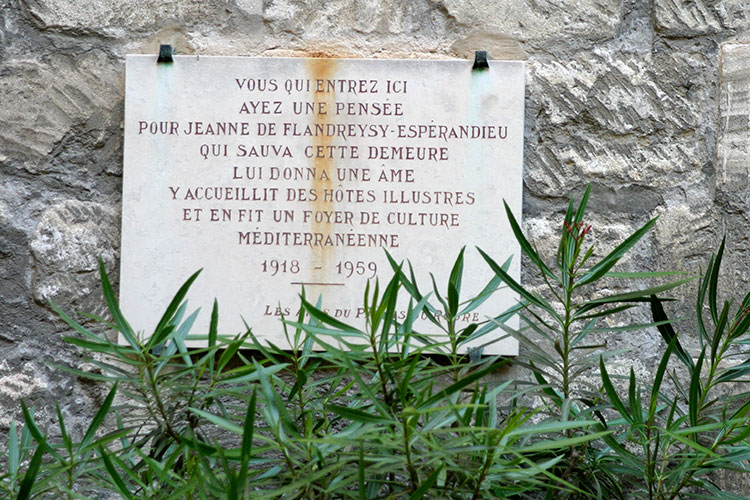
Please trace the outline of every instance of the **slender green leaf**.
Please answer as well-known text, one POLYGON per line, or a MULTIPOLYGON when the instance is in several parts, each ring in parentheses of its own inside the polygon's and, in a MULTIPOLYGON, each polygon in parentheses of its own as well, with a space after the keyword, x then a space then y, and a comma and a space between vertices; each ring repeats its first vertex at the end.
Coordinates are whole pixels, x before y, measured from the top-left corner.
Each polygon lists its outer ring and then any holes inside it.
POLYGON ((23 400, 20 401, 25 424, 25 428, 37 443, 44 446, 47 452, 49 453, 59 461, 64 461, 60 454, 48 443, 46 438, 41 431, 35 422, 32 412, 28 409, 23 400))
POLYGON ((458 343, 461 344, 467 341, 467 339, 475 340, 470 336, 478 329, 478 324, 472 323, 465 328, 461 331, 458 337, 458 343))
POLYGON ((91 421, 81 442, 79 447, 79 451, 86 449, 95 437, 96 432, 102 424, 108 414, 115 397, 118 385, 119 384, 115 383, 92 420, 91 421))
POLYGON ((75 330, 82 334, 83 336, 87 337, 95 342, 105 342, 106 338, 98 335, 90 331, 82 326, 71 318, 58 306, 54 302, 50 301, 50 306, 59 317, 67 324, 75 330))
POLYGON ((8 462, 9 473, 13 478, 18 471, 20 460, 20 452, 18 439, 17 428, 15 420, 12 420, 10 424, 9 433, 8 462))
POLYGON ((242 346, 242 342, 240 339, 236 339, 232 342, 225 348, 220 357, 216 367, 216 372, 217 374, 221 373, 226 366, 233 357, 242 346))
POLYGON ((714 458, 719 458, 720 455, 696 442, 676 433, 672 432, 668 429, 662 429, 662 432, 676 440, 697 451, 714 458))
POLYGON ((699 406, 701 397, 701 371, 705 353, 705 347, 701 353, 696 363, 696 365, 691 375, 688 400, 690 424, 693 426, 698 426, 698 418, 700 410, 699 406))
POLYGON ((366 500, 370 497, 367 495, 366 484, 366 474, 365 469, 366 469, 364 457, 364 444, 360 441, 359 451, 358 468, 358 491, 360 500, 366 500))
MULTIPOLYGON (((457 315, 461 316, 475 310, 491 297, 493 293, 497 291, 502 282, 502 280, 496 275, 492 277, 492 278, 477 296, 471 299, 468 303, 457 315)), ((501 267, 507 271, 512 260, 512 256, 505 261, 501 267)))
POLYGON ((530 362, 530 366, 533 374, 538 383, 541 387, 543 392, 549 396, 556 404, 561 405, 562 397, 552 388, 550 383, 546 380, 541 371, 535 366, 533 362, 530 362))
POLYGON ((619 260, 623 256, 653 227, 657 219, 652 219, 626 239, 598 263, 591 268, 574 283, 576 287, 582 286, 588 284, 597 280, 609 271, 619 260))
POLYGON ((448 312, 450 309, 448 304, 443 298, 440 294, 438 288, 434 275, 430 273, 431 282, 433 287, 434 296, 438 301, 443 309, 443 311, 448 312))
POLYGON ((686 271, 668 271, 646 272, 611 272, 606 273, 605 277, 614 278, 632 279, 655 278, 679 276, 691 275, 691 273, 686 271))
POLYGON ((728 322, 729 307, 729 303, 725 302, 723 306, 714 330, 711 346, 711 362, 715 364, 718 349, 726 327, 728 322))
POLYGON ((708 341, 708 335, 703 316, 705 307, 705 303, 711 271, 713 267, 714 255, 712 255, 709 260, 708 266, 706 272, 702 277, 699 284, 696 302, 696 312, 700 345, 703 347, 704 342, 708 341))
POLYGON ((579 429, 592 426, 598 423, 593 420, 573 420, 569 421, 554 421, 520 427, 505 433, 504 438, 511 438, 528 435, 533 436, 554 433, 558 433, 569 430, 575 429, 579 429))
POLYGON ((546 275, 551 278, 557 283, 561 283, 559 278, 544 262, 536 251, 528 241, 523 233, 508 204, 504 201, 505 209, 509 223, 516 239, 520 246, 523 253, 527 255, 532 262, 546 275))
POLYGON ((60 408, 59 403, 56 403, 56 412, 58 419, 58 423, 60 430, 60 434, 67 451, 70 455, 72 452, 72 440, 67 432, 62 412, 60 408))
POLYGON ((636 424, 643 424, 643 418, 640 394, 640 389, 637 385, 634 371, 631 364, 629 380, 629 399, 630 413, 633 419, 636 424))
MULTIPOLYGON (((217 332, 219 312, 218 314, 218 301, 214 299, 211 315, 208 336, 208 346, 213 347, 216 345, 218 332, 217 332)), ((213 354, 210 359, 213 360, 213 354)))
POLYGON ((244 428, 224 418, 202 410, 195 408, 188 408, 191 412, 226 430, 240 435, 244 435, 244 428))
MULTIPOLYGON (((401 278, 401 283, 411 296, 418 301, 422 301, 424 296, 421 293, 417 285, 413 270, 410 263, 410 271, 411 279, 407 278, 405 274, 402 270, 402 266, 396 262, 390 254, 386 251, 386 255, 395 274, 401 278)), ((440 327, 440 324, 434 316, 437 311, 433 306, 426 304, 427 310, 426 312, 428 319, 440 327)))
POLYGON ((462 390, 469 385, 480 379, 486 375, 498 369, 499 365, 491 365, 487 367, 476 371, 455 382, 438 393, 417 406, 417 410, 423 410, 431 407, 441 401, 462 390))
POLYGON ((600 318, 613 315, 630 309, 636 306, 633 304, 629 304, 621 305, 605 309, 595 313, 584 314, 597 307, 601 307, 601 304, 595 304, 589 305, 587 304, 577 310, 572 316, 573 320, 578 320, 583 321, 600 318))
POLYGON ((656 295, 662 292, 676 287, 694 280, 694 278, 686 278, 686 279, 657 286, 642 290, 638 290, 619 294, 616 294, 587 301, 587 304, 603 304, 619 302, 630 302, 634 301, 641 302, 650 301, 649 297, 652 295, 656 295))
POLYGON ((130 499, 134 498, 123 479, 118 472, 112 461, 108 455, 108 453, 103 447, 99 447, 99 452, 105 467, 122 497, 126 499, 130 499))
POLYGON ((627 420, 630 424, 634 422, 634 418, 626 408, 613 385, 606 369, 603 358, 600 358, 600 373, 605 390, 612 404, 621 416, 627 420))
POLYGON ((188 279, 180 288, 166 309, 158 323, 146 347, 149 349, 163 342, 169 333, 166 329, 167 325, 173 320, 173 317, 180 306, 189 289, 202 270, 199 270, 192 275, 188 279))
POLYGON ((465 246, 462 247, 451 271, 448 283, 448 294, 449 314, 453 316, 457 315, 458 311, 459 297, 461 289, 462 279, 464 264, 464 258, 465 246))
POLYGON ((527 454, 547 450, 565 449, 575 445, 600 439, 611 434, 614 431, 603 431, 562 439, 552 439, 535 442, 529 445, 520 447, 514 450, 516 453, 527 454))
POLYGON ((589 183, 586 188, 577 208, 575 213, 575 217, 574 222, 579 223, 583 222, 583 220, 591 190, 591 184, 589 183))
POLYGON ((530 303, 534 304, 544 310, 556 319, 557 321, 562 323, 562 319, 552 306, 541 298, 528 291, 516 281, 482 250, 478 248, 477 249, 493 271, 514 291, 530 303))
POLYGON ((650 301, 652 316, 655 323, 658 323, 657 328, 660 333, 669 346, 673 344, 677 356, 691 371, 695 366, 692 358, 682 347, 669 319, 662 305, 662 299, 658 298, 656 294, 650 294, 650 301))
POLYGON ((346 407, 334 404, 326 405, 327 409, 351 421, 369 424, 391 424, 394 422, 390 419, 384 418, 359 409, 346 407))
POLYGON ((730 333, 731 337, 730 340, 733 340, 745 335, 750 327, 750 314, 748 314, 748 308, 750 306, 743 305, 737 312, 730 328, 730 333))
POLYGON ((102 353, 107 354, 111 354, 116 351, 113 349, 111 344, 102 342, 96 342, 76 337, 63 337, 63 340, 78 347, 80 347, 88 351, 102 353))
POLYGON ((396 317, 396 310, 400 283, 400 279, 395 275, 389 282, 381 298, 382 321, 381 332, 381 340, 386 350, 390 350, 389 339, 389 334, 396 317))
POLYGON ((718 277, 721 263, 725 246, 725 237, 724 237, 716 254, 710 274, 708 290, 709 298, 709 308, 714 324, 718 323, 717 288, 718 290, 718 277))
POLYGON ((120 310, 114 291, 105 269, 103 259, 99 259, 100 278, 105 301, 119 331, 134 350, 140 353, 140 347, 135 334, 120 310))
POLYGON ((420 485, 409 497, 409 500, 419 500, 425 497, 429 490, 436 482, 439 476, 442 471, 443 465, 435 469, 420 485))
POLYGON ((251 398, 247 410, 243 428, 243 437, 241 445, 240 461, 241 461, 238 479, 239 487, 243 489, 246 481, 248 470, 248 465, 252 455, 253 437, 255 429, 255 416, 257 400, 257 391, 254 386, 251 398))
POLYGON ((36 481, 41 465, 47 441, 39 442, 39 443, 31 460, 21 483, 16 500, 28 500, 31 495, 32 489, 36 481))
POLYGON ((670 358, 673 351, 678 345, 678 341, 676 335, 672 337, 672 338, 663 354, 656 372, 651 392, 648 416, 648 421, 649 425, 653 425, 657 407, 659 393, 665 372, 670 358))
POLYGON ((728 382, 734 380, 743 376, 750 373, 750 359, 748 359, 741 363, 741 364, 730 367, 721 372, 721 373, 717 378, 717 382, 728 382))
POLYGON ((314 318, 322 323, 329 325, 339 330, 346 332, 351 332, 362 333, 361 331, 351 326, 336 319, 303 299, 302 301, 302 307, 314 318))

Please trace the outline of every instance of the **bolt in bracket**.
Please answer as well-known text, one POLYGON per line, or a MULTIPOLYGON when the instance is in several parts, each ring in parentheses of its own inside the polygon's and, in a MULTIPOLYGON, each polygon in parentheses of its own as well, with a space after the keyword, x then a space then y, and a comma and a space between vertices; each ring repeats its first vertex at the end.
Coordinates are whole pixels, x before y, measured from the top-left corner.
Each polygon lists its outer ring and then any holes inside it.
POLYGON ((472 70, 482 70, 489 69, 489 62, 488 64, 489 55, 487 51, 475 51, 475 58, 472 70))
POLYGON ((172 46, 167 44, 160 45, 158 60, 157 58, 157 63, 173 63, 174 61, 173 56, 174 52, 172 46))

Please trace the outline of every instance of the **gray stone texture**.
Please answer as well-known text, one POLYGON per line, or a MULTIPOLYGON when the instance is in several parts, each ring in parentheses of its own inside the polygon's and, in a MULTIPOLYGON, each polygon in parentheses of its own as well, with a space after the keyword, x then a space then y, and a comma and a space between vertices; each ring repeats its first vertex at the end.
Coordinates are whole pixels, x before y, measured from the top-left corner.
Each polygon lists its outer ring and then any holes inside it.
POLYGON ((106 128, 118 124, 120 118, 116 111, 123 88, 121 80, 123 69, 112 62, 107 54, 97 50, 75 57, 64 55, 56 55, 40 60, 19 58, 8 61, 3 67, 0 91, 6 101, 14 104, 0 109, 0 120, 4 125, 0 133, 0 158, 6 157, 24 161, 20 165, 31 173, 38 173, 53 161, 54 149, 67 141, 87 140, 100 141, 106 128))
MULTIPOLYGON (((474 0, 220 0, 204 1, 0 0, 0 305, 0 429, 19 414, 19 397, 42 409, 57 400, 69 415, 85 415, 100 395, 97 388, 50 369, 46 361, 77 365, 78 354, 60 340, 66 330, 46 303, 51 298, 67 310, 101 308, 95 270, 98 255, 116 276, 119 242, 118 222, 121 184, 124 54, 155 53, 160 43, 172 43, 180 53, 282 56, 323 55, 357 57, 469 58, 474 50, 488 50, 495 58, 527 60, 524 225, 542 251, 552 259, 555 238, 568 195, 579 195, 592 182, 591 221, 600 256, 651 217, 660 216, 653 232, 636 247, 637 256, 623 263, 628 270, 699 270, 726 232, 729 261, 722 283, 727 294, 740 298, 750 286, 750 232, 748 171, 750 124, 750 7, 746 0, 561 0, 517 0, 485 2, 474 0)), ((653 371, 661 340, 657 332, 648 330, 636 339, 623 335, 610 340, 620 347, 637 347, 638 366, 646 373, 653 371)), ((695 287, 686 286, 674 293, 681 301, 669 311, 676 316, 691 316, 695 287)), ((680 330, 694 336, 688 321, 680 330)))
POLYGON ((39 303, 58 302, 72 305, 77 310, 103 314, 102 301, 96 292, 99 284, 99 260, 111 271, 116 266, 120 241, 118 211, 97 203, 66 200, 44 211, 31 237, 30 245, 32 258, 32 286, 34 299, 39 303))
POLYGON ((718 12, 710 3, 699 0, 687 2, 680 0, 655 0, 654 5, 656 29, 668 36, 676 37, 715 34, 721 30, 721 20, 718 12))
POLYGON ((479 27, 490 32, 504 33, 524 41, 533 41, 546 42, 580 37, 587 40, 601 40, 609 38, 621 21, 623 1, 619 0, 568 0, 556 1, 544 0, 540 1, 530 0, 493 1, 465 0, 442 0, 438 2, 459 25, 479 27))
POLYGON ((31 17, 41 28, 66 31, 76 34, 87 34, 92 33, 113 36, 156 28, 171 24, 190 26, 208 26, 221 23, 228 14, 227 3, 223 1, 207 2, 199 0, 127 0, 118 2, 63 0, 28 0, 24 6, 31 17))
POLYGON ((747 58, 750 54, 750 45, 739 43, 725 43, 720 50, 721 76, 719 94, 719 112, 718 143, 715 170, 716 203, 720 209, 722 227, 731 228, 732 232, 745 237, 737 238, 735 251, 729 256, 731 277, 735 283, 746 284, 750 276, 750 243, 746 235, 750 234, 750 219, 747 208, 750 198, 750 183, 748 179, 750 172, 750 139, 750 72, 748 71, 747 58))

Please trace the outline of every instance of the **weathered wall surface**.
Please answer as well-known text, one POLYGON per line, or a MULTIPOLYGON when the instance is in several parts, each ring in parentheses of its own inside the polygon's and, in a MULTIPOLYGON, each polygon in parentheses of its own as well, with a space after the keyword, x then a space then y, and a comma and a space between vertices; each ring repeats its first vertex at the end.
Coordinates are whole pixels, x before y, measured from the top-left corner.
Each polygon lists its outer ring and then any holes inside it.
MULTIPOLYGON (((157 53, 159 43, 170 43, 182 54, 278 56, 325 54, 333 56, 431 58, 472 57, 474 50, 488 50, 494 58, 527 60, 524 223, 538 246, 551 255, 566 198, 593 183, 590 223, 602 252, 657 214, 660 222, 625 265, 635 270, 698 269, 726 231, 729 236, 730 271, 726 283, 738 295, 750 286, 748 197, 750 50, 742 41, 750 39, 750 7, 742 0, 503 0, 325 0, 121 0, 0 0, 0 430, 19 414, 19 397, 38 407, 40 420, 52 417, 43 409, 56 400, 74 421, 99 401, 99 389, 58 372, 50 363, 79 364, 78 354, 60 339, 67 331, 46 304, 52 299, 67 310, 100 311, 96 257, 100 255, 116 276, 119 246, 125 53, 157 53)), ((613 338, 610 345, 637 346, 638 366, 650 371, 659 352, 656 331, 633 337, 613 338)), ((687 299, 683 313, 688 314, 693 291, 688 287, 676 294, 687 299)))

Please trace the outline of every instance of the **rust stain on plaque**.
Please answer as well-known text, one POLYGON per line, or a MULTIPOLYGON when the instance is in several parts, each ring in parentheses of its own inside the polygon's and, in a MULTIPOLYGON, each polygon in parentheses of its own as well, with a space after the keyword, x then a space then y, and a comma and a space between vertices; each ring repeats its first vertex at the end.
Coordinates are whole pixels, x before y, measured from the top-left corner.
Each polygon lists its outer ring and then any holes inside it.
MULTIPOLYGON (((323 234, 324 238, 335 230, 335 225, 325 222, 325 217, 316 220, 316 212, 331 211, 335 209, 335 204, 331 196, 326 200, 326 192, 330 193, 333 188, 334 168, 334 158, 328 153, 334 139, 330 136, 323 134, 314 136, 312 144, 314 157, 310 159, 315 170, 315 175, 312 187, 317 194, 317 199, 311 203, 311 208, 314 213, 311 223, 311 232, 323 234)), ((316 58, 307 60, 307 67, 314 89, 313 94, 314 112, 310 118, 312 127, 318 124, 325 125, 334 122, 335 93, 326 91, 320 92, 315 91, 316 80, 330 80, 335 74, 337 65, 335 60, 324 58, 316 58)), ((328 267, 330 258, 334 252, 334 248, 325 246, 313 246, 312 254, 314 266, 313 273, 314 281, 326 281, 328 273, 328 267)))

